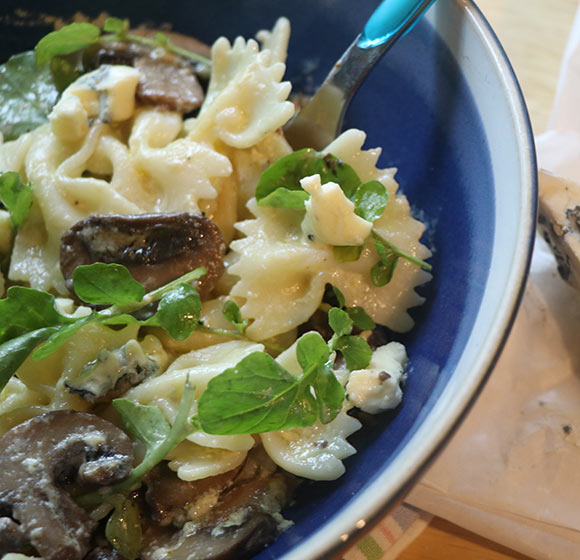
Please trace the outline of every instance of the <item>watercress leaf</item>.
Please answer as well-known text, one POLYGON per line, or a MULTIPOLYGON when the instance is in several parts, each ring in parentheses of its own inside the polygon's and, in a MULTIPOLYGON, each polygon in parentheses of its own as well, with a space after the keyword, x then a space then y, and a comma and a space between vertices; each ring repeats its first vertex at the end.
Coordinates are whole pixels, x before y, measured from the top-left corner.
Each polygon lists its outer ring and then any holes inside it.
POLYGON ((54 352, 73 336, 81 327, 94 320, 94 314, 79 319, 74 323, 63 325, 48 338, 46 342, 32 353, 32 359, 37 360, 42 360, 54 352))
POLYGON ((309 391, 300 386, 299 380, 264 352, 255 352, 243 358, 235 367, 226 370, 211 380, 198 402, 198 415, 199 421, 205 432, 215 434, 256 433, 307 426, 312 414, 300 415, 312 408, 312 399, 308 395, 309 391))
POLYGON ((0 342, 7 340, 25 333, 46 327, 75 322, 75 320, 59 314, 55 307, 55 298, 50 294, 25 287, 13 286, 8 289, 6 297, 0 300, 0 342))
POLYGON ((85 507, 111 500, 115 493, 125 493, 134 489, 138 486, 142 478, 146 474, 193 431, 194 424, 190 421, 189 417, 195 398, 195 389, 187 379, 175 419, 170 427, 159 407, 142 405, 123 398, 113 400, 113 405, 120 415, 126 430, 132 437, 140 439, 146 446, 145 458, 131 472, 127 478, 121 482, 107 488, 108 492, 97 491, 75 498, 78 504, 85 507))
POLYGON ((141 545, 142 532, 139 509, 134 499, 128 498, 117 505, 108 520, 105 531, 106 538, 121 555, 128 560, 136 560, 139 556, 141 545))
POLYGON ((84 71, 82 61, 81 53, 77 52, 69 55, 57 56, 51 59, 49 65, 54 83, 59 92, 63 92, 68 86, 81 76, 84 71))
POLYGON ((345 298, 343 294, 336 286, 332 285, 331 286, 337 300, 339 308, 340 307, 341 308, 345 307, 346 302, 345 298))
POLYGON ((42 38, 35 47, 36 61, 38 65, 42 65, 48 62, 55 56, 68 54, 83 49, 97 41, 100 34, 100 28, 88 22, 80 22, 67 25, 56 31, 50 33, 42 38))
POLYGON ((181 284, 172 290, 164 294, 159 303, 158 311, 153 318, 176 340, 183 340, 189 336, 196 328, 198 324, 201 312, 201 299, 196 289, 192 286, 188 284, 181 284))
POLYGON ((323 184, 332 181, 340 185, 346 196, 350 198, 360 183, 360 179, 352 167, 331 154, 323 154, 310 148, 305 148, 282 157, 263 172, 256 189, 256 198, 258 202, 280 188, 285 188, 289 190, 301 191, 300 179, 316 174, 320 175, 323 184))
POLYGON ((316 371, 316 368, 324 364, 329 359, 330 351, 327 344, 319 333, 315 332, 310 332, 305 334, 298 340, 296 350, 297 360, 304 372, 306 378, 309 370, 316 371))
POLYGON ((0 199, 10 214, 10 218, 13 228, 17 228, 23 221, 32 203, 33 196, 31 183, 25 184, 19 174, 15 172, 5 172, 0 174, 0 199))
POLYGON ((104 21, 103 28, 104 32, 113 33, 119 35, 126 33, 129 29, 129 20, 113 17, 109 17, 104 21))
POLYGON ((40 68, 36 65, 35 56, 32 50, 12 56, 6 63, 0 65, 0 129, 5 141, 13 140, 47 122, 49 113, 56 102, 59 94, 54 82, 50 69, 46 65, 40 68))
POLYGON ((169 435, 171 428, 160 409, 156 406, 147 405, 143 405, 124 398, 118 398, 113 400, 113 405, 119 414, 127 432, 134 438, 141 440, 150 449, 163 442, 169 435))
POLYGON ((278 187, 277 189, 258 201, 258 206, 269 206, 281 208, 304 210, 305 208, 305 202, 309 199, 310 195, 306 191, 300 190, 291 190, 284 187, 278 187))
POLYGON ((390 265, 396 256, 404 259, 428 271, 432 271, 432 266, 428 263, 417 257, 400 249, 382 237, 376 230, 372 230, 371 235, 374 239, 377 250, 381 259, 385 265, 390 265))
POLYGON ((399 260, 399 256, 390 245, 387 245, 380 240, 375 239, 375 246, 379 255, 380 259, 371 269, 371 281, 376 287, 381 287, 389 283, 391 280, 399 260))
POLYGON ((334 307, 329 310, 328 315, 329 324, 337 337, 338 337, 350 334, 352 330, 353 321, 347 312, 338 308, 334 307))
POLYGON ((109 317, 105 317, 101 318, 97 313, 97 320, 101 323, 109 326, 118 325, 126 325, 138 323, 146 325, 155 326, 159 326, 159 323, 150 323, 147 321, 141 321, 136 318, 132 315, 125 313, 118 315, 114 315, 109 317))
POLYGON ((239 332, 243 334, 248 324, 248 320, 242 318, 241 312, 239 306, 232 300, 226 300, 224 304, 222 309, 222 313, 227 320, 234 325, 239 332))
POLYGON ((391 280, 399 260, 399 256, 390 250, 386 250, 381 244, 377 244, 377 247, 383 247, 384 250, 380 251, 379 252, 381 259, 371 268, 370 275, 371 281, 376 287, 381 287, 389 283, 391 280))
POLYGON ((372 330, 377 326, 373 320, 362 307, 354 306, 345 308, 345 310, 348 314, 356 327, 362 330, 372 330))
POLYGON ((345 360, 348 369, 352 371, 366 368, 370 362, 372 355, 372 351, 366 340, 359 336, 343 336, 338 338, 333 347, 336 350, 341 352, 345 360))
POLYGON ((122 306, 140 302, 145 294, 145 287, 134 279, 125 266, 113 263, 109 264, 98 262, 90 265, 77 266, 73 274, 73 284, 74 290, 78 297, 85 302, 97 305, 113 305, 122 306))
POLYGON ((319 368, 314 387, 318 401, 318 412, 320 420, 324 424, 331 422, 338 414, 341 411, 344 400, 345 394, 344 388, 337 379, 328 362, 319 368))
POLYGON ((359 259, 363 251, 364 245, 358 246, 333 246, 333 253, 334 259, 340 262, 351 262, 355 261, 359 259))
POLYGON ((8 382, 14 372, 18 369, 33 350, 37 346, 52 335, 59 328, 54 326, 52 327, 47 327, 31 331, 18 337, 12 339, 0 345, 0 392, 8 382))
POLYGON ((314 425, 318 416, 318 403, 309 383, 301 383, 298 388, 296 398, 291 402, 283 429, 290 429, 294 427, 306 427, 314 425))
POLYGON ((355 214, 368 221, 372 222, 381 217, 388 201, 388 194, 384 185, 376 179, 359 185, 354 193, 353 200, 355 207, 355 214))

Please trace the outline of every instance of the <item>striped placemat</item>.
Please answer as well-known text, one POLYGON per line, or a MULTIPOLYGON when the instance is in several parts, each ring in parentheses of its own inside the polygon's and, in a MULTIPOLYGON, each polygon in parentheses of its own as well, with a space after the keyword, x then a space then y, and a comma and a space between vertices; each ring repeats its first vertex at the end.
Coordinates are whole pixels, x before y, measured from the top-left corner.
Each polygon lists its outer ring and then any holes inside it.
POLYGON ((386 516, 368 533, 363 537, 344 554, 342 560, 389 560, 394 559, 427 527, 433 516, 423 511, 417 509, 407 504, 401 504, 386 516))

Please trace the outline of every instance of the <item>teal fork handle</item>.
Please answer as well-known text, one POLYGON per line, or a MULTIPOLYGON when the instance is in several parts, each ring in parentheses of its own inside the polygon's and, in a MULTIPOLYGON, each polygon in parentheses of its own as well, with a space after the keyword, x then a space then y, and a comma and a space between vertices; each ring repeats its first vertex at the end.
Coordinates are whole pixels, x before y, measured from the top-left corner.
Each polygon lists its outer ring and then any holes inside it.
POLYGON ((422 14, 430 5, 435 0, 383 0, 367 22, 358 40, 357 45, 360 48, 365 49, 385 44, 392 38, 406 33, 411 29, 422 14))
POLYGON ((334 66, 313 98, 284 128, 286 136, 293 148, 311 147, 317 149, 322 149, 337 136, 341 128, 345 112, 353 95, 370 70, 393 44, 413 26, 434 0, 383 0, 368 21, 363 31, 353 42, 334 66))

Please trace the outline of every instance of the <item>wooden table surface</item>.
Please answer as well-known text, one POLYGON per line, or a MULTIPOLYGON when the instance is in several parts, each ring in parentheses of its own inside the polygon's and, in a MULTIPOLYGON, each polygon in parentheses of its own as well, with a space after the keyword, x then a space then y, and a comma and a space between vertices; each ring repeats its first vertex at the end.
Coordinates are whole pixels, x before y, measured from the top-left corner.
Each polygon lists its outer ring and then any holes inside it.
MULTIPOLYGON (((535 134, 543 132, 547 126, 554 98, 561 60, 578 5, 580 0, 475 0, 477 4, 493 27, 509 57, 524 93, 535 134)), ((527 557, 482 538, 439 518, 435 518, 424 532, 399 556, 399 560, 527 560, 527 557)))

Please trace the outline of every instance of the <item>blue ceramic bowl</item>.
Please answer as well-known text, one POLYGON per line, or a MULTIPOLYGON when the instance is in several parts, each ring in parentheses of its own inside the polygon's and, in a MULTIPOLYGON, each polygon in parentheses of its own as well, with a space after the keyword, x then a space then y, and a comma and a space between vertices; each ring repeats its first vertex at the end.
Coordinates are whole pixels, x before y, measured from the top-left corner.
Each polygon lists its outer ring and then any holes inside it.
MULTIPOLYGON (((407 344, 411 363, 403 404, 394 414, 375 417, 371 425, 353 439, 359 453, 346 461, 347 473, 336 482, 309 485, 285 516, 296 524, 259 556, 260 560, 279 558, 300 560, 322 557, 335 552, 392 506, 442 444, 470 406, 495 362, 513 320, 527 272, 532 246, 536 212, 536 170, 532 135, 522 95, 503 49, 482 15, 469 0, 438 0, 422 21, 389 52, 359 90, 346 117, 345 127, 358 127, 368 132, 368 147, 382 146, 381 167, 396 166, 401 190, 407 194, 417 215, 429 225, 425 241, 433 251, 434 280, 421 291, 428 302, 413 312, 417 325, 413 332, 398 339, 407 344)), ((257 29, 271 27, 278 16, 286 15, 293 25, 286 76, 306 92, 321 81, 331 65, 353 40, 378 2, 370 0, 349 1, 297 0, 278 2, 264 0, 197 2, 174 0, 170 3, 102 0, 98 3, 64 1, 50 7, 51 12, 68 16, 80 9, 92 17, 103 11, 138 22, 172 23, 174 29, 210 43, 220 35, 252 37, 257 29)), ((4 29, 0 29, 0 55, 5 59, 9 54, 32 47, 47 30, 34 26, 13 28, 4 17, 4 29)), ((45 3, 18 0, 18 8, 46 11, 45 3)), ((9 0, 2 13, 12 12, 9 0)))

